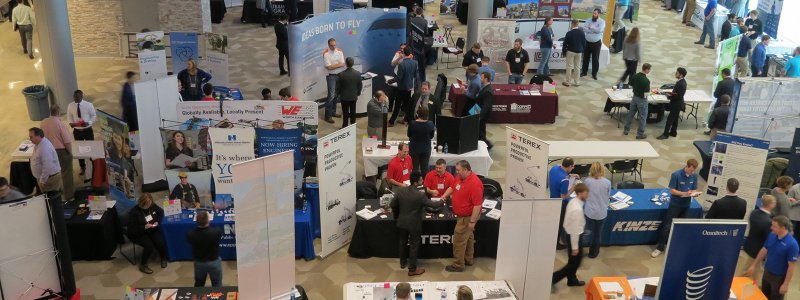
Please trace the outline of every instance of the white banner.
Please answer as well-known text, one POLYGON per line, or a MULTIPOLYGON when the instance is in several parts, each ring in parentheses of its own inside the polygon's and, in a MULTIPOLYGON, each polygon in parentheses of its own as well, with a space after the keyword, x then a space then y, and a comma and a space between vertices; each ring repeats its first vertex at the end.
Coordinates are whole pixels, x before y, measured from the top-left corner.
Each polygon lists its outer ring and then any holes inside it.
POLYGON ((252 128, 208 128, 209 134, 211 139, 213 152, 212 161, 212 174, 214 179, 215 191, 218 199, 223 195, 228 195, 232 194, 233 188, 233 176, 231 168, 232 164, 255 159, 255 153, 254 148, 255 130, 252 128))
POLYGON ((211 74, 212 78, 210 81, 211 84, 215 86, 228 86, 229 81, 228 79, 229 75, 228 54, 216 52, 208 51, 204 59, 204 70, 211 74))
POLYGON ((177 77, 173 75, 152 80, 140 80, 133 85, 136 97, 139 126, 139 144, 135 145, 139 150, 137 155, 142 161, 141 174, 143 184, 150 184, 164 179, 164 148, 160 132, 161 120, 171 120, 176 116, 175 107, 179 102, 177 90, 178 86, 177 77))
POLYGON ((547 198, 547 171, 549 151, 549 145, 545 142, 510 127, 506 127, 506 139, 508 143, 506 157, 507 166, 506 171, 506 188, 505 199, 525 199, 535 198, 540 199, 547 198))
POLYGON ((319 178, 320 207, 326 207, 320 210, 320 216, 322 247, 320 256, 325 257, 350 242, 355 225, 356 189, 355 181, 356 171, 356 125, 352 124, 329 135, 319 139, 317 151, 318 155, 317 173, 319 178))
POLYGON ((221 120, 226 119, 234 123, 265 126, 275 120, 281 120, 286 124, 286 128, 297 128, 298 124, 306 123, 306 133, 316 134, 318 122, 318 105, 314 102, 306 101, 244 100, 242 101, 224 101, 222 117, 220 114, 220 103, 215 101, 211 102, 197 101, 178 103, 176 120, 181 123, 194 118, 221 120))
POLYGON ((477 40, 481 43, 484 54, 489 57, 491 62, 490 67, 500 74, 506 74, 505 70, 505 58, 508 51, 513 48, 515 37, 515 29, 517 25, 516 21, 512 19, 478 19, 478 35, 477 40))
POLYGON ((274 299, 286 295, 294 288, 295 282, 294 216, 293 169, 293 154, 288 151, 233 165, 233 185, 236 214, 235 223, 238 285, 239 299, 274 299))
POLYGON ((749 216, 750 209, 755 208, 765 164, 771 143, 767 140, 740 136, 721 132, 716 135, 712 148, 712 156, 704 199, 703 205, 707 210, 713 202, 727 194, 727 179, 732 178, 739 180, 739 188, 736 194, 743 199, 747 200, 747 215, 749 216))
POLYGON ((138 58, 140 70, 140 81, 149 80, 167 76, 167 68, 165 46, 163 42, 164 38, 164 31, 151 31, 153 32, 136 33, 137 40, 138 58))

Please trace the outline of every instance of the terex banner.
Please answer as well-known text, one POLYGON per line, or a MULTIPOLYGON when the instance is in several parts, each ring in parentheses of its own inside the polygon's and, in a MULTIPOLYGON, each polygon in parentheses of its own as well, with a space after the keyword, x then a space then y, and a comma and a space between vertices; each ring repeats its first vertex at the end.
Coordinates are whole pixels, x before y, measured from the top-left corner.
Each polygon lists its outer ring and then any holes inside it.
POLYGON ((506 127, 506 132, 508 144, 506 159, 509 162, 506 174, 507 179, 506 183, 508 192, 506 198, 510 199, 539 198, 544 198, 547 196, 546 189, 547 172, 549 145, 543 141, 510 127, 506 127))
POLYGON ((320 209, 320 218, 322 246, 320 256, 325 257, 350 242, 355 225, 356 191, 355 183, 356 169, 356 126, 353 124, 320 139, 318 150, 319 159, 317 164, 319 181, 319 192, 321 205, 326 209, 320 209))

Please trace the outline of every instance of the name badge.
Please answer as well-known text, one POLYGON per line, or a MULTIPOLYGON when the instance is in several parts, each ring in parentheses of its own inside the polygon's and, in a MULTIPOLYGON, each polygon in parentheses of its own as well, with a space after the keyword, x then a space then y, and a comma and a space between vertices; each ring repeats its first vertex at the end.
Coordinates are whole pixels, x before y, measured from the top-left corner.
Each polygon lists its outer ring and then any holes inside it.
POLYGON ((146 215, 145 217, 145 221, 149 223, 149 222, 153 221, 153 219, 152 215, 146 215))
POLYGON ((440 183, 441 184, 437 184, 437 189, 444 189, 444 184, 440 183))
POLYGON ((190 88, 195 88, 196 86, 196 84, 192 83, 190 84, 190 88))
POLYGON ((460 190, 461 185, 459 184, 456 185, 456 190, 460 190))
POLYGON ((515 60, 516 63, 520 63, 521 59, 518 57, 516 57, 515 60))
POLYGON ((409 174, 409 170, 408 169, 404 169, 403 171, 403 175, 408 175, 409 174))

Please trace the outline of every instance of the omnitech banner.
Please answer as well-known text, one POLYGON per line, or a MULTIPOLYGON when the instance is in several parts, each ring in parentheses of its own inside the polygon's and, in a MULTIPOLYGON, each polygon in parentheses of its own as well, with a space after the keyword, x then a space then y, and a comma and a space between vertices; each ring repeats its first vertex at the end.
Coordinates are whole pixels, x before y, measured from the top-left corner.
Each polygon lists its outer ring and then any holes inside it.
POLYGON ((675 219, 673 223, 666 254, 663 271, 656 295, 656 299, 666 300, 681 299, 729 299, 730 289, 747 225, 747 221, 719 220, 675 219), (701 249, 714 249, 710 251, 697 251, 701 249))
POLYGON ((233 177, 231 165, 237 163, 255 159, 254 146, 255 132, 253 128, 208 128, 213 150, 212 159, 212 171, 215 194, 215 202, 226 202, 231 200, 233 189, 233 177))
POLYGON ((172 69, 174 74, 178 74, 182 70, 186 69, 186 61, 192 59, 198 62, 199 56, 198 33, 194 32, 170 32, 169 36, 172 62, 172 69))
POLYGON ((229 81, 229 73, 227 47, 227 36, 213 33, 205 33, 206 47, 205 56, 203 60, 205 69, 212 77, 210 83, 215 86, 227 86, 229 81))
POLYGON ((543 199, 547 197, 547 171, 549 151, 549 145, 543 141, 510 127, 506 127, 506 139, 508 143, 506 157, 507 164, 506 175, 506 194, 505 198, 510 199, 543 199))
POLYGON ((516 21, 512 19, 478 19, 478 40, 481 44, 484 54, 490 58, 491 63, 490 67, 494 70, 501 74, 505 74, 505 60, 508 50, 513 48, 515 37, 515 29, 517 25, 516 21))
POLYGON ((101 110, 97 110, 97 119, 95 128, 100 128, 100 135, 105 146, 107 173, 109 185, 109 192, 112 199, 117 200, 120 207, 121 211, 125 211, 135 205, 136 193, 135 183, 138 173, 131 155, 130 141, 127 124, 123 121, 101 110))
POLYGON ((301 150, 303 133, 301 128, 289 129, 272 129, 256 128, 256 156, 261 157, 288 151, 292 151, 294 155, 294 170, 298 170, 304 168, 303 157, 301 150))
POLYGON ((747 208, 755 208, 765 164, 769 150, 770 142, 766 140, 736 135, 730 133, 718 132, 712 145, 712 157, 707 182, 707 186, 704 197, 706 206, 727 194, 727 179, 736 178, 739 182, 739 188, 736 194, 748 202, 747 208))
POLYGON ((164 35, 163 31, 155 31, 151 32, 140 33, 136 34, 137 40, 138 58, 140 70, 140 80, 144 81, 167 76, 166 59, 165 47, 163 41, 164 35))
POLYGON ((319 139, 317 172, 319 180, 320 207, 326 207, 320 210, 321 238, 322 248, 320 254, 324 258, 350 242, 356 222, 355 216, 356 200, 356 186, 355 182, 356 170, 356 124, 352 124, 329 135, 319 139))
MULTIPOLYGON (((715 66, 715 77, 712 81, 712 88, 711 93, 713 96, 713 92, 716 88, 718 82, 723 79, 722 74, 722 70, 728 68, 731 72, 731 74, 736 74, 735 63, 737 55, 739 42, 741 38, 741 34, 736 36, 719 42, 719 46, 717 49, 717 58, 715 66)), ((713 110, 714 105, 710 105, 710 109, 713 110)))
MULTIPOLYGON (((383 75, 393 75, 393 68, 389 63, 400 44, 406 41, 406 8, 393 9, 363 8, 356 10, 341 10, 315 16, 299 23, 289 25, 290 64, 294 68, 305 70, 291 77, 291 94, 302 100, 315 101, 327 97, 326 77, 329 71, 324 67, 323 52, 328 46, 328 41, 331 37, 337 41, 336 47, 342 50, 345 57, 353 57, 356 65, 362 65, 362 72, 374 72, 380 80, 374 81, 373 89, 384 89, 383 75)), ((370 94, 374 91, 364 91, 370 94)))

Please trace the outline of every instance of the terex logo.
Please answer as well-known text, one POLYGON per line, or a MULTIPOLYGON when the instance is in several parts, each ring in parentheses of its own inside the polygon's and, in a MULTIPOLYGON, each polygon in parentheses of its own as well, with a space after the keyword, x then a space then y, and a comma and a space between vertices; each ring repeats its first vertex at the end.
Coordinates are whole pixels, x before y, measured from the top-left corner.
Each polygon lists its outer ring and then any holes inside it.
POLYGON ((425 245, 426 244, 436 245, 437 244, 452 244, 452 236, 450 235, 421 235, 421 244, 425 245))
POLYGON ((661 221, 619 221, 613 227, 612 231, 620 231, 624 232, 633 231, 657 231, 661 221))
POLYGON ((329 141, 324 141, 323 146, 325 148, 329 146, 329 141))
MULTIPOLYGON (((541 149, 541 145, 531 140, 525 138, 521 136, 519 136, 519 140, 524 144, 528 145, 536 149, 541 149)), ((512 135, 512 139, 516 140, 517 135, 512 135)))
POLYGON ((516 134, 512 134, 511 137, 512 140, 517 140, 517 135, 516 134))
POLYGON ((281 106, 281 109, 282 115, 293 115, 291 116, 297 115, 299 114, 302 108, 301 106, 281 106))
POLYGON ((331 142, 337 142, 337 141, 345 138, 350 136, 350 132, 348 131, 339 135, 332 138, 331 137, 331 142))

